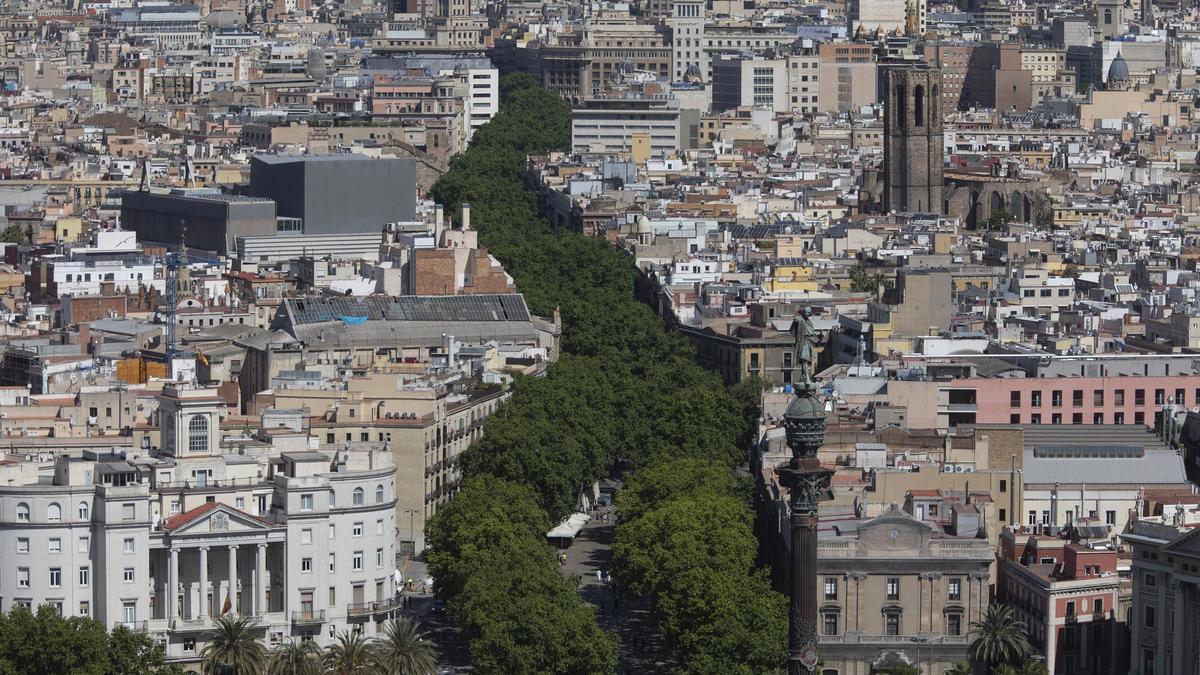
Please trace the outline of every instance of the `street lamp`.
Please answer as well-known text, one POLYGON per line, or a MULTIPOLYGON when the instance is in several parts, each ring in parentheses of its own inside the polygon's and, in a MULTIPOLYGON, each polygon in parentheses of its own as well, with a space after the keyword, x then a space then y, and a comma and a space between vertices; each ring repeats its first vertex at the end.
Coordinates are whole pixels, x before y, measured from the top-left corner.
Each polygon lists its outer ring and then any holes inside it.
POLYGON ((916 644, 916 667, 919 674, 921 672, 920 659, 920 646, 929 641, 929 637, 924 635, 915 635, 910 640, 916 644))

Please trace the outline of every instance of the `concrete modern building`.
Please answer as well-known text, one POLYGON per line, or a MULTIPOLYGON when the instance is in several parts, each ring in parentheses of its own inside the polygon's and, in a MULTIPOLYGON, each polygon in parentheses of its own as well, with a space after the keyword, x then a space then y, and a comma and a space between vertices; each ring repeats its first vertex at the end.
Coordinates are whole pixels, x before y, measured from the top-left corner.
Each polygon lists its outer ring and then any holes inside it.
POLYGON ((233 613, 253 618, 253 630, 271 646, 288 637, 328 643, 334 632, 360 627, 370 635, 399 605, 395 582, 395 467, 385 443, 311 444, 299 413, 276 415, 258 436, 238 439, 238 452, 230 452, 219 430, 225 403, 211 389, 166 386, 159 402, 160 447, 117 454, 57 455, 47 480, 38 479, 46 470, 35 461, 13 461, 3 465, 4 487, 0 489, 0 545, 8 552, 0 566, 3 610, 51 604, 67 616, 91 616, 110 627, 120 625, 150 633, 165 644, 168 660, 197 663, 214 616, 233 613))
POLYGON ((273 236, 277 233, 276 206, 270 199, 230 195, 211 189, 175 189, 168 192, 150 191, 125 191, 121 198, 121 217, 124 228, 136 232, 138 241, 177 245, 182 238, 188 247, 226 255, 235 250, 235 239, 246 236, 273 236))
POLYGON ((572 147, 574 152, 588 154, 629 154, 640 150, 654 157, 661 157, 665 154, 677 152, 680 147, 680 111, 675 100, 664 97, 646 97, 635 98, 588 99, 571 111, 572 147))
POLYGON ((785 59, 768 59, 747 54, 716 54, 712 60, 712 111, 719 113, 739 108, 764 108, 773 112, 784 112, 790 110, 788 94, 789 90, 788 63, 785 59))
POLYGON ((278 216, 300 220, 300 232, 305 235, 381 233, 388 222, 411 221, 415 219, 416 182, 415 165, 412 159, 376 158, 347 153, 320 156, 256 155, 251 160, 250 192, 258 197, 272 200, 276 203, 278 216))

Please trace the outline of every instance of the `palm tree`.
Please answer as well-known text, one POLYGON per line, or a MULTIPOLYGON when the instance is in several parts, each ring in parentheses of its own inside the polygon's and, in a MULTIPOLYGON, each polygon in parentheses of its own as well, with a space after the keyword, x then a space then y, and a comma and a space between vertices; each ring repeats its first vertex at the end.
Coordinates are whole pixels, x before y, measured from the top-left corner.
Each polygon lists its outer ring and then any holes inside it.
POLYGON ((951 668, 946 671, 946 675, 973 675, 973 670, 971 665, 966 662, 959 662, 954 664, 951 668))
POLYGON ((321 651, 313 641, 298 641, 290 639, 278 647, 271 653, 267 668, 267 675, 321 675, 321 651))
POLYGON ((391 619, 384 627, 384 636, 376 642, 375 649, 381 671, 387 675, 428 675, 435 672, 437 663, 437 654, 436 645, 425 637, 414 620, 408 617, 400 617, 391 619))
POLYGON ((1028 655, 1030 648, 1025 625, 1014 617, 1013 608, 1004 605, 992 604, 987 607, 981 619, 972 623, 969 656, 973 660, 990 665, 1018 662, 1028 655))
POLYGON ((251 633, 251 623, 249 619, 234 615, 218 617, 210 634, 208 643, 201 652, 203 672, 207 675, 259 675, 266 661, 266 649, 251 633))
POLYGON ((329 647, 324 657, 326 672, 332 675, 358 675, 372 671, 376 664, 375 654, 371 642, 358 631, 338 633, 337 642, 329 647))

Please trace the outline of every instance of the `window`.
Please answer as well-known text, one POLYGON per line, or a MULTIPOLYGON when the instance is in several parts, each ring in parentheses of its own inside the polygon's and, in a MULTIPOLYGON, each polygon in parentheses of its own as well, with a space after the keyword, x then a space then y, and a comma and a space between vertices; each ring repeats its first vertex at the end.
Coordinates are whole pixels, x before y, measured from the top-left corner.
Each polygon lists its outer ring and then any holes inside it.
POLYGON ((377 567, 383 567, 384 561, 384 548, 377 548, 376 553, 376 563, 377 567))
POLYGON ((133 538, 123 538, 123 552, 126 554, 131 554, 135 552, 135 543, 133 538))
POLYGON ((364 499, 365 491, 360 487, 358 487, 353 490, 352 504, 356 506, 360 506, 364 504, 364 499))
POLYGON ((1010 414, 1010 424, 1020 424, 1020 414, 1010 414))
POLYGON ((30 547, 29 538, 25 537, 21 537, 17 539, 17 553, 22 554, 28 554, 30 551, 30 547))
POLYGON ((1148 605, 1144 607, 1144 628, 1154 628, 1156 625, 1156 606, 1148 605))
POLYGON ((61 553, 61 539, 56 537, 48 539, 48 553, 55 554, 61 553))
POLYGON ((84 617, 90 617, 90 601, 81 601, 79 605, 79 616, 84 617))
POLYGON ((336 568, 336 553, 330 551, 328 561, 328 568, 330 572, 335 572, 336 568))
POLYGON ((136 517, 136 506, 132 503, 122 503, 122 520, 134 520, 136 517))
POLYGON ((1155 389, 1154 394, 1154 399, 1155 405, 1163 405, 1165 402, 1165 389, 1155 389))
POLYGON ((1104 604, 1102 598, 1097 598, 1093 600, 1093 612, 1098 613, 1102 613, 1104 610, 1103 606, 1104 604))
POLYGON ((1114 424, 1119 425, 1124 425, 1125 417, 1123 412, 1115 412, 1114 415, 1114 424))
POLYGON ((123 571, 123 582, 131 583, 135 581, 135 571, 133 567, 126 567, 123 571))
POLYGON ((1051 419, 1051 423, 1054 425, 1058 425, 1062 424, 1062 413, 1053 413, 1051 419))
POLYGON ((301 560, 301 572, 312 572, 312 557, 303 557, 301 560))
MULTIPOLYGON (((1143 649, 1142 654, 1143 660, 1143 664, 1141 672, 1142 675, 1155 675, 1155 651, 1152 649, 1143 649)), ((1110 12, 1110 10, 1106 10, 1106 12, 1110 12)))
POLYGON ((61 568, 54 567, 49 569, 49 586, 53 588, 61 587, 62 581, 61 568))
POLYGON ((950 578, 948 584, 948 599, 952 601, 961 601, 961 578, 950 578))
POLYGON ((1072 397, 1072 403, 1073 407, 1082 407, 1084 399, 1084 394, 1082 390, 1074 390, 1072 397))
POLYGON ((1042 391, 1032 391, 1031 394, 1031 405, 1034 407, 1041 407, 1042 403, 1042 391))
POLYGON ((328 598, 329 598, 328 603, 331 607, 336 604, 336 587, 331 586, 329 587, 328 598))
POLYGON ((1104 424, 1104 414, 1099 412, 1093 413, 1093 419, 1092 423, 1096 425, 1100 425, 1104 424))
POLYGON ((1063 394, 1061 390, 1052 390, 1052 404, 1051 402, 1052 407, 1062 407, 1063 403, 1063 394))
POLYGON ((1105 520, 1106 524, 1112 525, 1116 525, 1116 510, 1107 510, 1105 513, 1105 520))
POLYGON ((363 568, 363 551, 355 551, 352 556, 352 569, 355 571, 361 571, 363 568))
POLYGON ((961 635, 961 615, 956 613, 947 614, 947 633, 953 636, 957 636, 961 635))
POLYGON ((1007 491, 1007 480, 1001 479, 999 482, 999 492, 1004 493, 1007 491))
POLYGON ((300 498, 300 510, 303 512, 311 512, 314 508, 314 499, 312 494, 302 494, 300 498))
POLYGON ((378 485, 375 492, 375 501, 377 504, 384 502, 384 488, 382 485, 378 485))
POLYGON ((838 614, 835 612, 828 612, 824 614, 824 630, 823 634, 830 636, 838 634, 838 614))
POLYGON ((383 520, 378 518, 376 522, 375 533, 377 535, 383 535, 383 520))
POLYGON ((1123 389, 1118 389, 1114 391, 1114 405, 1121 406, 1125 405, 1125 397, 1123 389))
POLYGON ((1145 389, 1135 389, 1134 395, 1135 401, 1135 405, 1141 406, 1145 404, 1145 389))
POLYGON ((900 581, 898 577, 888 577, 886 581, 886 594, 887 600, 899 600, 900 591, 899 590, 899 585, 900 581))
POLYGON ((1032 526, 1037 524, 1037 512, 1034 510, 1030 510, 1028 513, 1028 524, 1032 526))
POLYGON ((896 636, 900 634, 900 614, 897 612, 890 612, 885 615, 886 631, 886 635, 896 636))
POLYGON ((1070 617, 1076 615, 1076 603, 1073 601, 1068 601, 1066 604, 1066 616, 1070 617))
POLYGON ((30 583, 29 568, 25 567, 22 567, 17 569, 17 584, 19 588, 30 588, 30 583))
POLYGON ((825 577, 825 600, 836 600, 838 591, 837 588, 837 577, 825 577))
POLYGON ((312 544, 312 528, 305 528, 301 530, 301 544, 312 544))
POLYGON ((1040 414, 1031 414, 1030 419, 1030 423, 1034 425, 1041 424, 1042 419, 1040 414))
POLYGON ((332 540, 336 538, 336 529, 334 523, 330 523, 328 526, 328 539, 332 540))
POLYGON ((188 638, 184 638, 183 643, 183 653, 195 653, 196 649, 196 640, 193 636, 188 638))
POLYGON ((191 418, 188 424, 188 448, 189 452, 203 452, 207 451, 209 442, 209 423, 207 417, 200 415, 196 415, 191 418))
POLYGON ((81 566, 78 571, 78 581, 80 586, 88 586, 90 582, 90 568, 86 566, 81 566))
POLYGON ((357 537, 363 537, 363 522, 354 522, 352 529, 352 536, 357 537))
POLYGON ((1072 424, 1077 425, 1081 425, 1083 422, 1083 413, 1072 413, 1072 424))
POLYGON ((1140 411, 1136 411, 1134 415, 1134 423, 1138 425, 1144 424, 1145 420, 1145 416, 1144 412, 1140 411))
POLYGON ((80 502, 77 508, 78 519, 82 521, 89 521, 89 509, 88 504, 84 502, 80 502))
POLYGON ((79 553, 90 553, 90 536, 81 536, 78 540, 78 549, 77 549, 79 553))
POLYGON ((1144 573, 1144 585, 1147 587, 1156 587, 1156 577, 1151 573, 1144 573))
POLYGON ((1093 390, 1093 405, 1098 406, 1104 406, 1104 390, 1093 390))
POLYGON ((61 522, 61 507, 56 503, 51 503, 47 509, 47 522, 61 522))
POLYGON ((245 497, 235 497, 235 508, 241 510, 245 510, 245 497))
POLYGON ((1050 525, 1050 510, 1043 510, 1041 514, 1041 525, 1050 525))
POLYGON ((1021 391, 1012 391, 1010 394, 1010 407, 1015 408, 1019 408, 1021 405, 1021 391))
POLYGON ((16 512, 18 522, 29 522, 29 505, 23 502, 18 504, 16 512))

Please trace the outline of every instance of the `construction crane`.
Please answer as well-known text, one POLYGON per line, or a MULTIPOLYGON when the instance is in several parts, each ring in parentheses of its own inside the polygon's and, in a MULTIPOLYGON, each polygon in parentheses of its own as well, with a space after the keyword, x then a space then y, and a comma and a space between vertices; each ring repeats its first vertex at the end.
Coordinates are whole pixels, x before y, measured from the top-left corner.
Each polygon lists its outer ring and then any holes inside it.
POLYGON ((177 250, 166 254, 165 298, 166 306, 165 316, 167 321, 167 328, 165 354, 168 372, 178 352, 176 335, 177 315, 178 276, 181 268, 186 265, 187 250, 186 245, 186 227, 181 220, 180 242, 177 250))

